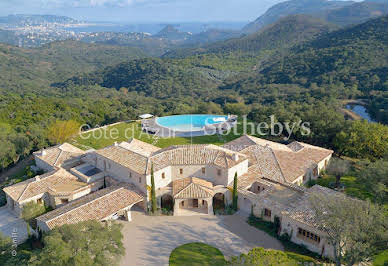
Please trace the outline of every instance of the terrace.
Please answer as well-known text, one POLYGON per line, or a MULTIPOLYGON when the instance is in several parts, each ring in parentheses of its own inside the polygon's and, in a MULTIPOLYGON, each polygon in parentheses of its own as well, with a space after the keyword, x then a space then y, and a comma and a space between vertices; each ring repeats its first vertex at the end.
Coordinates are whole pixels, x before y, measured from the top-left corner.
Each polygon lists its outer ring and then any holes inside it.
POLYGON ((88 163, 85 163, 71 169, 70 168, 70 172, 78 177, 83 181, 87 183, 91 183, 96 181, 104 177, 104 173, 99 169, 95 167, 95 166, 88 163))

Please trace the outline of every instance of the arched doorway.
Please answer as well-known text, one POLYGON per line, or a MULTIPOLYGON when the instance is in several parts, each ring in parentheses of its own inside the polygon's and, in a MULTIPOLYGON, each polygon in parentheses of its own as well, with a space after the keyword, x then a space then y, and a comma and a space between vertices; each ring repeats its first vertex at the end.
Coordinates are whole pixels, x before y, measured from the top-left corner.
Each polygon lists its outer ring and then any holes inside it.
POLYGON ((161 197, 161 209, 164 210, 168 211, 168 212, 173 210, 174 202, 173 198, 170 194, 166 194, 161 197))
POLYGON ((219 213, 219 212, 223 213, 225 209, 225 195, 222 193, 216 193, 213 197, 213 209, 214 213, 219 213))

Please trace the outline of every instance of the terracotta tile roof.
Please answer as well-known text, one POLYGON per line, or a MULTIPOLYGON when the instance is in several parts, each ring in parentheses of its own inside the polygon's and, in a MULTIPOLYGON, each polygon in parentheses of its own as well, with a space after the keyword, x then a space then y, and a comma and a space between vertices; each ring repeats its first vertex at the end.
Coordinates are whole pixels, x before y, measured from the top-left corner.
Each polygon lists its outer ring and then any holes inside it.
POLYGON ((118 145, 113 145, 96 151, 96 153, 115 162, 136 172, 140 174, 145 174, 145 170, 147 169, 148 157, 127 149, 122 147, 118 145))
POLYGON ((231 151, 214 145, 182 145, 172 146, 162 149, 156 148, 152 148, 150 144, 146 144, 144 150, 142 150, 138 147, 143 147, 141 141, 138 140, 130 143, 122 143, 110 146, 96 151, 96 153, 130 169, 140 174, 149 174, 151 170, 151 165, 154 164, 154 170, 157 171, 171 165, 208 165, 212 164, 224 168, 230 168, 242 162, 248 158, 245 155, 240 153, 231 151))
MULTIPOLYGON (((248 168, 248 172, 238 177, 238 189, 246 189, 252 185, 253 183, 258 182, 264 185, 271 186, 276 184, 267 179, 263 179, 263 176, 261 171, 258 165, 253 165, 248 168)), ((233 187, 234 180, 227 186, 233 187)))
POLYGON ((134 138, 133 138, 127 142, 123 142, 119 144, 119 146, 139 154, 146 157, 150 157, 152 154, 152 153, 156 152, 161 149, 160 148, 155 146, 141 141, 134 138))
POLYGON ((285 210, 289 208, 293 208, 299 205, 301 200, 305 194, 303 190, 295 189, 286 185, 282 184, 276 184, 265 191, 261 193, 260 197, 264 198, 266 202, 275 207, 280 211, 285 210))
POLYGON ((144 197, 134 186, 126 184, 125 185, 121 184, 121 185, 110 187, 85 196, 71 202, 61 207, 43 215, 36 219, 46 223, 50 229, 66 224, 73 224, 89 220, 101 220, 131 205, 144 200, 144 197))
POLYGON ((307 170, 315 168, 317 164, 326 158, 333 153, 333 151, 318 147, 302 143, 296 142, 298 143, 293 142, 292 147, 294 148, 298 146, 298 150, 295 152, 286 152, 278 150, 274 150, 274 153, 277 159, 282 170, 283 175, 288 182, 293 182, 299 177, 304 175, 307 170), (299 147, 303 146, 303 148, 299 147))
POLYGON ((202 179, 191 177, 188 178, 185 178, 174 181, 173 182, 173 194, 174 198, 179 199, 191 199, 206 198, 213 197, 213 184, 202 179))
POLYGON ((48 148, 40 151, 34 152, 34 155, 48 164, 52 166, 57 166, 59 167, 69 161, 75 160, 79 158, 85 154, 86 153, 82 150, 68 143, 64 143, 64 144, 48 148))
POLYGON ((242 162, 247 159, 246 155, 235 152, 213 145, 183 145, 179 146, 172 146, 161 150, 156 153, 151 157, 151 161, 156 165, 161 162, 160 169, 168 165, 215 165, 224 168, 230 168, 242 162))
POLYGON ((286 145, 282 144, 255 137, 247 135, 244 135, 230 142, 226 143, 223 147, 236 151, 241 151, 252 145, 268 146, 273 149, 276 150, 293 151, 286 145))
POLYGON ((333 151, 304 143, 296 142, 286 145, 273 142, 250 136, 243 136, 224 145, 224 147, 239 151, 249 157, 249 166, 257 164, 259 167, 263 177, 278 182, 294 182, 299 177, 304 175, 306 171, 313 168, 324 159, 333 153, 333 151))
POLYGON ((35 196, 48 192, 52 189, 58 192, 58 191, 65 190, 62 192, 69 192, 76 191, 83 187, 87 187, 88 184, 81 182, 79 182, 78 178, 62 168, 59 168, 55 170, 40 176, 35 177, 8 187, 4 188, 4 192, 8 194, 14 201, 20 202, 28 199, 35 196), (69 190, 74 189, 71 191, 69 190))
MULTIPOLYGON (((310 202, 310 195, 313 193, 317 193, 322 194, 328 197, 332 197, 334 195, 338 195, 346 197, 344 194, 328 188, 317 185, 314 186, 304 192, 302 197, 298 200, 297 204, 290 206, 282 211, 282 214, 300 222, 307 224, 311 226, 316 226, 315 214, 311 207, 310 202)), ((350 198, 349 198, 349 200, 355 200, 350 198)))
POLYGON ((258 145, 253 145, 241 151, 241 153, 247 154, 250 159, 250 165, 257 165, 258 168, 263 178, 273 181, 281 183, 286 182, 279 164, 274 154, 273 150, 269 147, 265 147, 258 145))

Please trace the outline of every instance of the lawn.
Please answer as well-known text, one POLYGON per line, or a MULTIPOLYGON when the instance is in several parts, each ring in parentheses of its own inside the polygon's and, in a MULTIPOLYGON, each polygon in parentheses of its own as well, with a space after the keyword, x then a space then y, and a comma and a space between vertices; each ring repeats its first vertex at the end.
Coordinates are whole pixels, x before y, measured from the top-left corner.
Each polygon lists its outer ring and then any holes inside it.
POLYGON ((183 265, 188 266, 201 266, 212 265, 216 266, 221 265, 225 265, 226 261, 225 262, 224 256, 221 251, 216 248, 206 244, 200 243, 190 243, 178 247, 172 251, 169 260, 169 266, 179 266, 183 265))
POLYGON ((118 142, 127 141, 132 138, 138 139, 144 142, 152 144, 161 148, 167 147, 173 145, 198 144, 212 144, 221 145, 225 143, 241 136, 242 128, 238 126, 238 134, 234 134, 233 131, 227 135, 220 135, 204 136, 188 138, 179 137, 173 138, 161 138, 142 132, 140 122, 135 122, 127 123, 123 123, 114 125, 92 132, 84 133, 75 137, 70 140, 70 143, 82 149, 86 150, 91 148, 98 149, 114 144, 114 142, 118 142))

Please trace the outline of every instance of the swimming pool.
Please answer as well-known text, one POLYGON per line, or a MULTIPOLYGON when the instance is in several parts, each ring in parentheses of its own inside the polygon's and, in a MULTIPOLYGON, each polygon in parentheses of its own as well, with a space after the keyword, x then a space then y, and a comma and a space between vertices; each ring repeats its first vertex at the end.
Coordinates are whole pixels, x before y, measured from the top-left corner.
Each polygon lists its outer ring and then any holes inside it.
POLYGON ((202 131, 206 125, 212 125, 225 122, 228 120, 228 116, 222 115, 175 115, 173 116, 169 116, 156 118, 156 123, 161 126, 167 128, 177 131, 184 132, 202 131))

